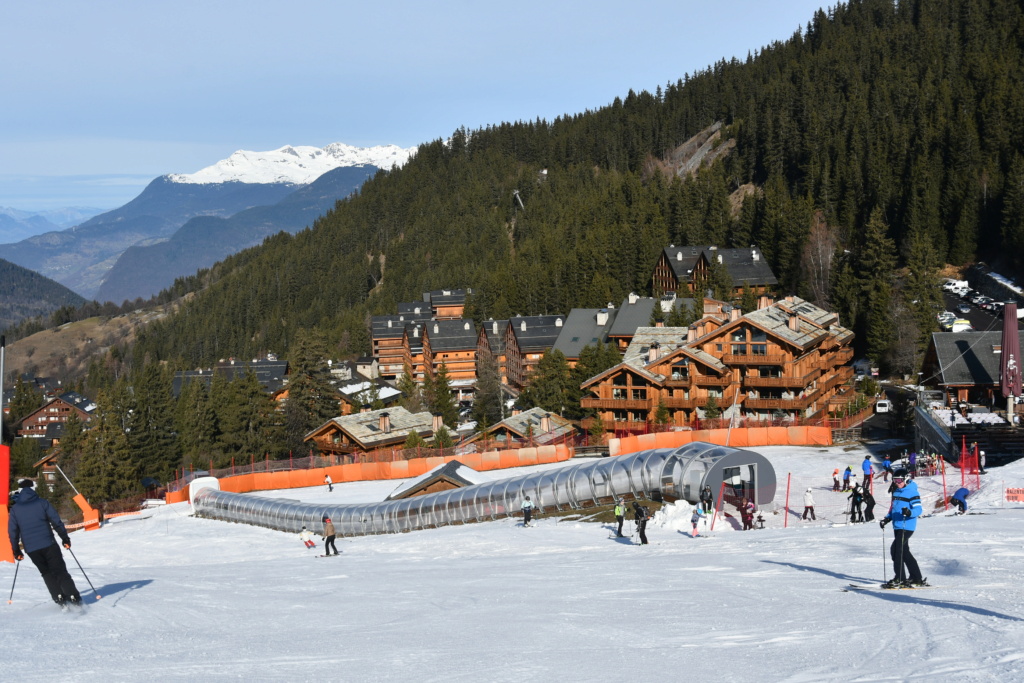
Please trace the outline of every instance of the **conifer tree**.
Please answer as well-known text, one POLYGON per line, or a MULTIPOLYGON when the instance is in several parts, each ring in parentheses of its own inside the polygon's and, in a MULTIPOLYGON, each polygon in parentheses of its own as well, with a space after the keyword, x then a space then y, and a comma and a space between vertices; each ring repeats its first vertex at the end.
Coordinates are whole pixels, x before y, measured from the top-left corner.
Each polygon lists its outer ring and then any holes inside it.
POLYGON ((19 377, 15 383, 14 394, 10 401, 8 408, 11 416, 12 424, 15 424, 43 405, 43 398, 31 385, 19 377))
POLYGON ((472 418, 480 425, 492 425, 502 420, 504 413, 503 408, 504 394, 501 384, 500 373, 497 362, 489 351, 485 351, 477 355, 477 389, 472 411, 472 418))
POLYGON ((457 426, 459 417, 456 403, 452 393, 446 364, 442 362, 437 374, 430 383, 431 392, 428 399, 428 407, 431 412, 441 416, 444 424, 453 428, 457 426))
POLYGON ((563 411, 572 406, 570 395, 572 386, 571 373, 565 356, 559 349, 552 349, 545 353, 536 367, 527 379, 527 384, 521 395, 521 400, 531 407, 540 407, 554 414, 563 415, 563 411))
POLYGON ((413 378, 411 368, 405 364, 403 372, 397 383, 397 389, 403 394, 399 404, 411 413, 423 412, 423 391, 413 378))
POLYGON ((330 374, 327 364, 327 346, 323 335, 317 331, 301 330, 296 335, 290 352, 289 367, 288 397, 284 411, 285 433, 285 450, 293 452, 303 452, 305 435, 331 418, 340 414, 338 393, 330 381, 330 374))
POLYGON ((194 378, 182 388, 176 407, 176 425, 182 457, 181 463, 186 466, 200 467, 213 459, 220 462, 219 453, 215 452, 217 429, 216 414, 212 406, 204 383, 194 378))
POLYGON ((888 229, 880 209, 875 209, 867 224, 859 259, 862 292, 867 302, 866 334, 867 356, 874 362, 880 363, 885 360, 893 342, 893 319, 892 315, 893 295, 893 280, 896 262, 896 251, 894 242, 887 235, 888 229))
POLYGON ((143 367, 132 382, 131 403, 127 433, 132 457, 140 472, 163 481, 168 480, 180 461, 176 431, 174 427, 174 401, 171 391, 172 374, 166 367, 156 363, 150 363, 143 367))
POLYGON ((97 400, 97 408, 93 415, 91 428, 88 433, 88 440, 81 457, 77 472, 76 487, 93 505, 126 497, 141 490, 138 471, 132 459, 130 445, 123 425, 127 386, 121 382, 105 392, 101 392, 97 400))

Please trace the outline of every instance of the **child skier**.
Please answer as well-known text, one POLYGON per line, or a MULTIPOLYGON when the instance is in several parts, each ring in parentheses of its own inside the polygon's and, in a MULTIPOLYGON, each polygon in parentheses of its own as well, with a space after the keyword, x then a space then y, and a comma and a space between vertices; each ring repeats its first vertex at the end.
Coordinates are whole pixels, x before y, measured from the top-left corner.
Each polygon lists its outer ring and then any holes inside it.
POLYGON ((315 543, 312 539, 313 533, 307 529, 307 527, 303 526, 299 534, 300 538, 304 544, 307 549, 312 549, 316 547, 315 543))
POLYGON ((700 505, 695 505, 691 519, 692 529, 692 537, 698 537, 698 524, 701 519, 705 518, 705 514, 702 510, 700 505))

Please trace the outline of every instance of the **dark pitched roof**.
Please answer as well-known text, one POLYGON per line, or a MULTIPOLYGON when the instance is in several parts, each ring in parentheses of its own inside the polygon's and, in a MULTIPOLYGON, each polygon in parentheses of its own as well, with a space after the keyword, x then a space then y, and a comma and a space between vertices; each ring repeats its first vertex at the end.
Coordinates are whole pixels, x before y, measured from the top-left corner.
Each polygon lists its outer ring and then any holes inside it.
POLYGON ((760 251, 755 247, 730 249, 711 246, 679 246, 671 245, 663 251, 679 283, 689 283, 692 279, 692 270, 702 255, 709 263, 721 256, 721 262, 725 267, 736 288, 746 283, 752 285, 774 285, 778 282, 760 251))
POLYGON ((71 391, 59 395, 58 398, 69 404, 74 406, 87 413, 92 413, 97 407, 95 402, 82 395, 77 392, 71 391))
POLYGON ((616 314, 615 319, 608 333, 610 337, 632 336, 638 327, 651 326, 651 319, 654 307, 659 302, 655 299, 650 297, 641 297, 631 292, 623 301, 616 314))
POLYGON ((517 316, 510 319, 510 324, 520 349, 523 353, 543 351, 552 348, 558 337, 564 324, 566 316, 562 315, 545 315, 541 316, 517 316))
POLYGON ((465 289, 450 289, 434 290, 423 293, 423 298, 424 302, 429 302, 435 309, 439 306, 458 305, 464 305, 466 297, 474 292, 470 287, 465 289))
POLYGON ((408 323, 426 321, 431 319, 432 315, 431 310, 427 310, 419 315, 413 313, 376 316, 371 317, 371 333, 372 339, 401 338, 408 323))
POLYGON ((507 329, 510 324, 509 320, 492 320, 485 321, 482 327, 492 354, 496 357, 505 353, 505 336, 507 329))
POLYGON ((578 359, 583 348, 607 342, 609 336, 609 332, 612 328, 620 309, 572 309, 566 319, 561 329, 552 348, 561 351, 568 359, 578 359))
POLYGON ((288 361, 273 359, 256 359, 248 362, 238 361, 223 361, 213 368, 176 372, 172 382, 172 392, 175 397, 179 396, 185 385, 190 381, 202 381, 208 390, 214 375, 222 375, 229 381, 244 377, 247 372, 252 371, 265 392, 272 394, 280 390, 285 386, 288 369, 288 361))
POLYGON ((385 500, 393 500, 406 498, 440 481, 446 481, 458 487, 469 486, 484 483, 487 479, 480 476, 478 472, 456 460, 452 460, 429 471, 423 475, 402 484, 391 493, 385 500))
MULTIPOLYGON (((932 334, 932 343, 935 348, 940 374, 940 385, 998 385, 1000 381, 1000 364, 1001 354, 995 352, 995 348, 1001 346, 1002 336, 1001 330, 989 332, 937 332, 932 334)), ((1021 346, 1018 350, 1018 358, 1024 357, 1024 335, 1020 340, 1021 346)))
POLYGON ((430 314, 431 310, 429 303, 425 302, 407 302, 407 303, 398 303, 398 314, 406 316, 410 315, 417 316, 421 316, 425 314, 430 314))
POLYGON ((466 319, 456 319, 454 320, 436 320, 426 324, 425 333, 429 341, 431 352, 476 349, 477 345, 477 333, 473 321, 466 319))

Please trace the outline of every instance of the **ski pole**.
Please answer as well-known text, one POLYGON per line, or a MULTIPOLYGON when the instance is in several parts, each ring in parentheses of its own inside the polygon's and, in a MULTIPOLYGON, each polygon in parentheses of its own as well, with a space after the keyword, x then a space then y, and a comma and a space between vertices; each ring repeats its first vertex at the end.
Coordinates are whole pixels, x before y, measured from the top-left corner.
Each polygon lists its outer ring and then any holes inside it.
POLYGON ((12 586, 8 602, 8 604, 12 604, 13 594, 15 586, 18 573, 18 569, 20 568, 20 561, 16 561, 16 569, 12 583, 12 586))
POLYGON ((67 548, 71 554, 79 568, 96 597, 97 601, 103 597, 98 594, 95 588, 91 582, 88 577, 77 558, 69 546, 67 548))
POLYGON ((882 550, 883 568, 883 583, 887 582, 887 572, 885 558, 885 547, 884 526, 881 529, 882 550))

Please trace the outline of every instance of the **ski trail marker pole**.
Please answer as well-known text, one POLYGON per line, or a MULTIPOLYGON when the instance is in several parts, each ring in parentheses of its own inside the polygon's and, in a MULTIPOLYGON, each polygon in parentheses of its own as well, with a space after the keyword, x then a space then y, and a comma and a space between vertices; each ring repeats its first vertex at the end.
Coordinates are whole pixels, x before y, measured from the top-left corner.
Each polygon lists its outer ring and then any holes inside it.
POLYGON ((77 558, 69 546, 67 549, 71 554, 79 568, 86 580, 93 592, 96 596, 96 600, 103 598, 98 593, 85 572, 77 558))
POLYGON ((14 574, 14 578, 12 582, 12 586, 8 602, 8 604, 12 604, 13 594, 15 586, 18 573, 18 569, 20 568, 20 561, 16 561, 16 570, 14 574))

